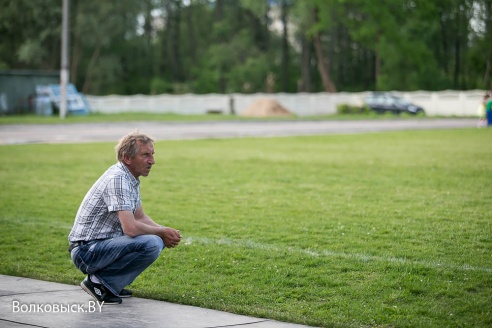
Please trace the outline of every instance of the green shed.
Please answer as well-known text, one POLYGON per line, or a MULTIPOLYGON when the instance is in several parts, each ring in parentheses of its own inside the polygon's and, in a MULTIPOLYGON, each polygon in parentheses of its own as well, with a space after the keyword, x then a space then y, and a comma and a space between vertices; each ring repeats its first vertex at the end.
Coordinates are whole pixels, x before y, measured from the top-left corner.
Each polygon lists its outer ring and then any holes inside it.
POLYGON ((9 114, 34 113, 34 98, 36 94, 36 85, 60 84, 60 75, 59 71, 44 71, 22 70, 0 70, 0 114, 9 114))

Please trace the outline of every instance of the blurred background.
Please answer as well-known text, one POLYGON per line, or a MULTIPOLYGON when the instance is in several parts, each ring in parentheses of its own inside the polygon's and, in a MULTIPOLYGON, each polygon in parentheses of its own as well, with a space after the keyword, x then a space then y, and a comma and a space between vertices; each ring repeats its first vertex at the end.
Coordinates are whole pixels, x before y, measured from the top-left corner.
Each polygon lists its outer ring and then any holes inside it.
MULTIPOLYGON (((491 90, 492 52, 492 0, 230 0, 69 0, 69 81, 83 94, 97 96, 116 94, 122 95, 266 93, 398 91, 491 90)), ((25 72, 58 79, 61 59, 62 0, 0 0, 0 70, 4 72, 25 72)))

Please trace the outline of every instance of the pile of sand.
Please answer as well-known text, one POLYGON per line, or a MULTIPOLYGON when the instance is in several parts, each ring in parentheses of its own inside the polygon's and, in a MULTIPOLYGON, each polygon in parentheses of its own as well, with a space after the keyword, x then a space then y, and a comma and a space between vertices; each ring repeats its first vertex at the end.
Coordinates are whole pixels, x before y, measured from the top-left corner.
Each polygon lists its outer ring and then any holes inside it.
POLYGON ((261 117, 284 116, 288 116, 293 115, 286 108, 281 105, 274 99, 262 98, 264 99, 259 99, 252 104, 243 111, 241 112, 240 116, 255 117, 261 117))

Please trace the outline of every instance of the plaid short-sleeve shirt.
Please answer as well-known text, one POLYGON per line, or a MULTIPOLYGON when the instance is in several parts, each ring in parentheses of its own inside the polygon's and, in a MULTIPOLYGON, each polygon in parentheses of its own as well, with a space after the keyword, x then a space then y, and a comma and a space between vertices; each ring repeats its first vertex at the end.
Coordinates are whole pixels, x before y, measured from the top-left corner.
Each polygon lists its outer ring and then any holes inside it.
POLYGON ((140 185, 140 181, 132 175, 123 163, 119 162, 109 168, 94 184, 85 196, 77 212, 74 224, 68 238, 70 242, 112 238, 123 235, 123 231, 116 211, 126 210, 134 212, 137 208, 141 206, 140 185))

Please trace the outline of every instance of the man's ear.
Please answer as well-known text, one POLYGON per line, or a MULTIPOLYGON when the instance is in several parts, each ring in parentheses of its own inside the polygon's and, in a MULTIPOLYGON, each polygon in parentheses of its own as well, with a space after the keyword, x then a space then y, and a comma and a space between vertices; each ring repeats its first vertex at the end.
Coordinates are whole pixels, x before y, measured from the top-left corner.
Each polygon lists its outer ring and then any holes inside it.
POLYGON ((123 162, 127 165, 131 164, 130 163, 130 159, 127 155, 123 155, 123 162))

